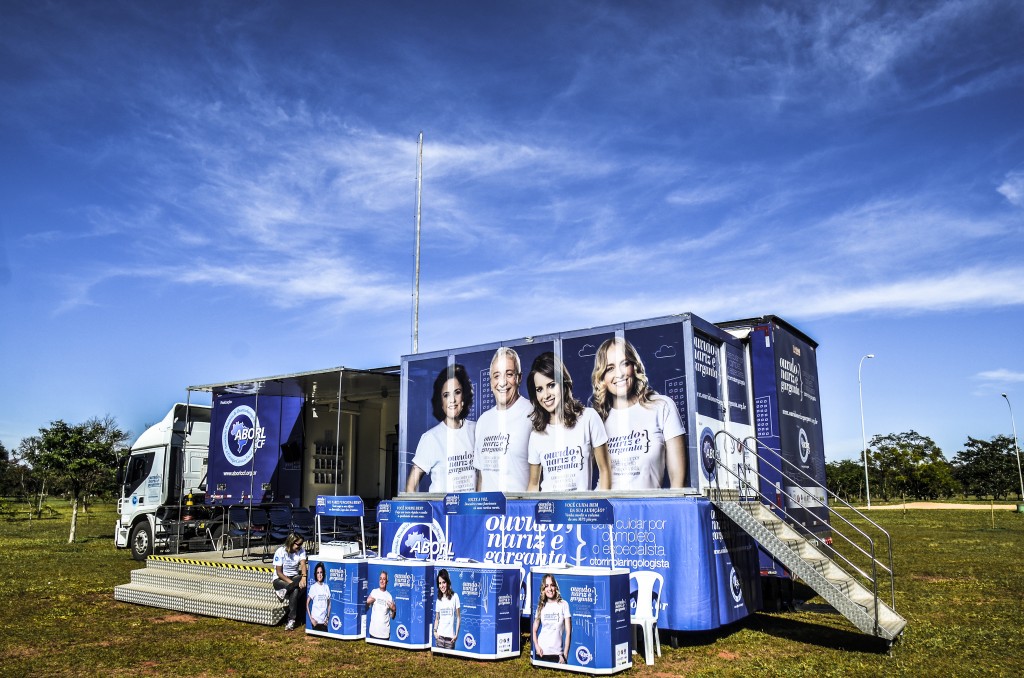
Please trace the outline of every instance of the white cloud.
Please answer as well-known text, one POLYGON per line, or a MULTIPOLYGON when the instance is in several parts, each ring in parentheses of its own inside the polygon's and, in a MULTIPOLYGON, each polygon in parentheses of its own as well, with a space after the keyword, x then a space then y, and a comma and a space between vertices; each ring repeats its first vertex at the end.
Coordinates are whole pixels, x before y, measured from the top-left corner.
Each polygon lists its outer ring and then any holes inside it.
POLYGON ((989 382, 1006 383, 1020 383, 1024 382, 1024 372, 1018 372, 1003 368, 979 372, 976 376, 977 379, 989 382))
POLYGON ((996 190, 1002 195, 1013 205, 1019 207, 1024 207, 1024 171, 1010 171, 1005 177, 1002 183, 996 190))

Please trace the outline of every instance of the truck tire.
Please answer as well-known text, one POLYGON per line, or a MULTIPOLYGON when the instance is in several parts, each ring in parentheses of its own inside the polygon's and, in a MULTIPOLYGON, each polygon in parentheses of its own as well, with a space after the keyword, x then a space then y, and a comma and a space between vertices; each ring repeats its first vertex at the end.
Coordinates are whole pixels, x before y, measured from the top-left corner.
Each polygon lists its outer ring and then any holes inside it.
POLYGON ((152 532, 150 527, 147 521, 144 520, 137 523, 132 529, 129 539, 129 545, 133 558, 138 561, 144 561, 152 552, 153 545, 152 532))

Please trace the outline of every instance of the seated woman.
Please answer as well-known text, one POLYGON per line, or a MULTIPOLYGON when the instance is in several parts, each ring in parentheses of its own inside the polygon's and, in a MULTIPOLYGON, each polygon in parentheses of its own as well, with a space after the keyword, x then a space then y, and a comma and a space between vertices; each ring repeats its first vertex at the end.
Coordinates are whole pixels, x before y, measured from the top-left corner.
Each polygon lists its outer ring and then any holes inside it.
POLYGON ((558 492, 587 491, 593 489, 593 466, 595 461, 598 469, 598 489, 610 490, 610 469, 606 447, 607 435, 601 419, 593 409, 586 407, 572 395, 572 379, 562 363, 552 352, 544 352, 535 359, 526 381, 526 388, 533 406, 531 417, 533 425, 528 447, 530 470, 529 491, 558 492))
POLYGON ((296 628, 302 604, 306 594, 307 557, 304 547, 304 541, 301 536, 293 532, 288 535, 285 542, 275 553, 273 561, 274 571, 273 586, 278 597, 282 601, 288 600, 288 614, 285 630, 292 630, 296 628))

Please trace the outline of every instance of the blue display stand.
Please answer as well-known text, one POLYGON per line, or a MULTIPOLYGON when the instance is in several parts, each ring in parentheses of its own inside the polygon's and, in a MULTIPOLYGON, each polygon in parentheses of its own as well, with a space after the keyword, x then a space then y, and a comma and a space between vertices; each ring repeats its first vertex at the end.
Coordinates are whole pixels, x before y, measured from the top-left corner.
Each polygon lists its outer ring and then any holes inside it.
MULTIPOLYGON (((508 500, 506 515, 485 515, 476 520, 454 520, 447 535, 440 535, 459 556, 485 562, 518 564, 524 567, 561 565, 609 567, 614 553, 616 566, 626 566, 631 571, 654 571, 664 576, 664 586, 659 599, 661 610, 658 627, 663 630, 690 631, 712 630, 746 617, 762 607, 756 542, 727 519, 720 520, 711 502, 703 497, 654 497, 609 499, 615 519, 612 535, 604 525, 574 524, 570 528, 554 517, 551 524, 538 524, 536 509, 543 499, 508 500)), ((414 530, 421 530, 425 540, 430 528, 444 522, 442 501, 433 501, 434 513, 418 525, 381 525, 381 549, 398 551, 404 547, 414 530)))
POLYGON ((630 590, 629 571, 624 568, 613 569, 589 567, 533 567, 531 571, 531 631, 537 621, 538 606, 542 592, 542 579, 549 574, 554 577, 562 598, 568 605, 571 618, 570 650, 563 663, 538 660, 536 646, 531 649, 531 663, 536 666, 602 675, 617 673, 632 667, 630 642, 631 636, 629 605, 630 590))
POLYGON ((366 642, 408 649, 427 649, 431 647, 431 625, 433 620, 434 562, 415 560, 370 559, 367 563, 368 597, 376 597, 375 592, 379 590, 380 573, 386 572, 388 576, 387 590, 391 595, 396 607, 393 617, 385 624, 377 625, 375 615, 384 614, 379 605, 367 605, 364 598, 366 613, 366 642), (374 630, 386 625, 386 635, 374 635, 374 630))
MULTIPOLYGON (((498 659, 518 656, 521 652, 520 621, 520 596, 522 585, 522 568, 517 565, 471 562, 465 559, 435 561, 434 624, 439 633, 433 634, 432 652, 481 659, 498 659), (447 573, 454 596, 445 600, 439 599, 440 585, 437 579, 447 573), (454 637, 445 637, 443 629, 450 625, 455 628, 454 637), (452 609, 457 600, 458 612, 452 609)), ((449 519, 456 522, 485 520, 489 516, 503 516, 506 512, 506 499, 501 492, 484 493, 450 493, 444 499, 446 534, 450 532, 449 519)))
POLYGON ((316 541, 319 547, 318 557, 309 559, 307 598, 306 633, 338 639, 363 639, 365 631, 364 627, 367 592, 367 563, 364 550, 357 554, 363 556, 358 558, 349 557, 349 552, 336 542, 327 542, 323 539, 322 518, 327 517, 359 518, 362 534, 363 502, 359 496, 336 496, 318 495, 316 503, 315 526, 316 541), (326 624, 314 624, 313 615, 322 609, 324 595, 328 598, 326 624), (322 564, 324 570, 323 589, 317 579, 317 569, 322 564))
POLYGON ((499 659, 519 656, 521 652, 520 613, 519 603, 523 572, 518 566, 487 563, 472 563, 439 561, 435 564, 435 606, 437 602, 437 575, 442 568, 448 572, 454 592, 458 595, 460 604, 460 624, 453 648, 439 647, 436 637, 431 648, 433 652, 479 659, 499 659))
POLYGON ((314 609, 317 604, 316 597, 319 592, 316 580, 317 566, 322 563, 325 571, 324 584, 329 590, 329 604, 326 629, 315 627, 311 614, 306 614, 306 634, 346 640, 363 639, 367 592, 367 561, 361 558, 349 559, 334 559, 322 554, 322 557, 309 559, 309 569, 307 598, 309 609, 314 609))

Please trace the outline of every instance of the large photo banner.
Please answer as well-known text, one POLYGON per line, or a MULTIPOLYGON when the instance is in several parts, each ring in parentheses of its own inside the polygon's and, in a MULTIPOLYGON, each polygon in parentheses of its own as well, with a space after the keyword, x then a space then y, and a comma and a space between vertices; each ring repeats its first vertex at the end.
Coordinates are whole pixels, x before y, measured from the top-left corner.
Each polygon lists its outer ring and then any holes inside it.
POLYGON ((303 438, 301 423, 303 398, 294 396, 215 394, 213 402, 207 473, 206 503, 283 502, 300 503, 303 438))
POLYGON ((756 546, 752 539, 740 530, 722 529, 708 500, 695 498, 655 498, 651 499, 609 499, 614 516, 613 533, 604 525, 540 523, 535 518, 538 500, 508 500, 506 515, 480 516, 480 520, 452 520, 448 534, 443 533, 444 515, 443 500, 431 501, 431 522, 382 522, 380 551, 398 553, 414 558, 429 551, 430 530, 434 530, 435 551, 484 562, 518 564, 528 571, 533 566, 580 566, 611 567, 613 547, 616 566, 635 571, 659 572, 664 578, 659 628, 679 630, 709 630, 742 618, 761 608, 756 546))
POLYGON ((685 340, 684 323, 676 318, 664 322, 558 334, 554 338, 403 357, 403 427, 401 431, 399 485, 407 492, 452 492, 501 491, 506 493, 685 488, 695 483, 687 462, 687 361, 692 351, 685 340))

